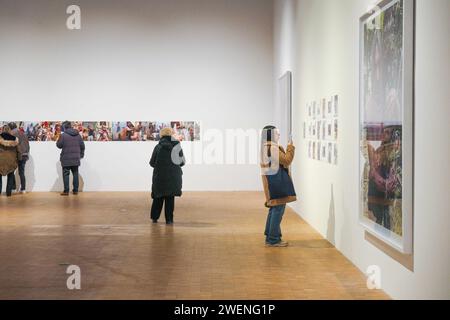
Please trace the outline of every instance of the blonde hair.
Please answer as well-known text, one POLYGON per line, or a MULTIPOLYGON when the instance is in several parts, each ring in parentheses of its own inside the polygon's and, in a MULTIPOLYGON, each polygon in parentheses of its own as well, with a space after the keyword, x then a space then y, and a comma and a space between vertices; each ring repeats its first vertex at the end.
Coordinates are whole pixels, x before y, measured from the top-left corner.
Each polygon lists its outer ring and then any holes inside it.
POLYGON ((171 136, 174 134, 173 129, 169 127, 165 127, 160 130, 160 137, 171 136))

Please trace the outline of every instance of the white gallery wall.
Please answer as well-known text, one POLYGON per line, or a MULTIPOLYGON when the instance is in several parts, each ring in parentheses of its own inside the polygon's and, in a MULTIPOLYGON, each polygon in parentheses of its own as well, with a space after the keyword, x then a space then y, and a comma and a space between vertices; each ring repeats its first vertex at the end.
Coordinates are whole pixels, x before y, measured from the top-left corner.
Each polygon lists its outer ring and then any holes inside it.
MULTIPOLYGON (((63 0, 0 0, 0 121, 82 120, 87 121, 168 121, 172 120, 201 121, 202 134, 213 128, 224 134, 226 129, 260 129, 269 122, 272 116, 273 86, 273 37, 273 0, 129 0, 80 0, 75 3, 81 7, 81 30, 67 30, 66 25, 66 8, 75 2, 63 0)), ((152 172, 148 164, 154 146, 152 142, 124 142, 94 143, 86 143, 86 155, 80 170, 85 191, 150 190, 152 172)), ((258 164, 223 164, 225 155, 209 147, 212 137, 205 136, 202 143, 182 143, 190 162, 194 163, 184 168, 184 190, 261 190, 258 164), (194 160, 190 148, 194 148, 198 156, 194 160), (204 162, 203 152, 212 155, 204 162)), ((58 150, 53 143, 31 143, 31 160, 28 164, 29 189, 36 191, 61 190, 62 184, 58 150)))
POLYGON ((291 206, 365 273, 369 265, 378 265, 381 269, 381 288, 394 298, 403 299, 410 298, 427 299, 431 298, 450 299, 450 294, 450 205, 450 145, 449 141, 450 97, 450 47, 448 35, 450 31, 450 0, 417 0, 416 17, 415 133, 414 186, 414 271, 410 271, 365 240, 363 227, 358 223, 359 195, 358 164, 359 142, 358 124, 359 27, 359 18, 376 1, 370 0, 275 0, 274 39, 275 46, 274 61, 275 79, 286 70, 292 70, 294 74, 294 140, 297 146, 296 158, 292 169, 299 200, 291 206), (339 162, 338 166, 308 159, 305 141, 302 137, 302 123, 306 115, 306 103, 324 97, 329 98, 333 94, 339 94, 339 162))
MULTIPOLYGON (((203 132, 215 128, 223 135, 227 129, 259 129, 274 120, 273 107, 278 101, 275 91, 278 77, 287 70, 293 70, 294 106, 294 141, 297 147, 296 158, 292 169, 299 199, 292 207, 364 272, 369 265, 381 266, 383 289, 394 298, 450 298, 450 211, 450 154, 449 131, 450 107, 449 22, 450 0, 417 0, 416 39, 414 217, 414 271, 410 271, 364 240, 364 230, 358 222, 359 187, 358 174, 359 135, 358 129, 359 18, 375 0, 273 0, 191 0, 102 0, 78 0, 82 14, 81 30, 71 31, 66 28, 66 8, 74 1, 60 0, 0 0, 0 121, 27 120, 154 120, 201 120, 203 132), (306 145, 301 135, 306 102, 339 94, 339 165, 335 166, 308 159, 306 145)), ((154 142, 111 142, 107 143, 88 143, 81 171, 85 191, 150 190, 152 172, 148 164, 154 142)), ((223 164, 219 163, 195 163, 184 167, 184 190, 261 190, 258 164, 223 164)), ((28 188, 34 191, 62 190, 58 151, 53 143, 32 143, 31 159, 28 164, 28 188)), ((189 161, 194 162, 190 148, 208 154, 209 137, 203 137, 203 143, 183 143, 189 161)))

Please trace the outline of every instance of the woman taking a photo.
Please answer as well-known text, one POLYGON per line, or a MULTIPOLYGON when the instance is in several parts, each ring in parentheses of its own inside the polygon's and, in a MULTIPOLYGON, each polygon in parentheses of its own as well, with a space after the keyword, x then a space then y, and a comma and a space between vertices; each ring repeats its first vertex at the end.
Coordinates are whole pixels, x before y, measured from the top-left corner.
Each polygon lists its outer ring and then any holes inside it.
POLYGON ((279 144, 280 132, 275 126, 265 126, 262 132, 261 159, 262 178, 266 200, 265 206, 269 208, 265 231, 266 241, 266 246, 273 247, 285 247, 289 244, 282 240, 281 230, 280 226, 285 209, 286 203, 296 201, 296 196, 289 170, 289 167, 293 160, 295 152, 295 147, 290 140, 286 151, 279 144))

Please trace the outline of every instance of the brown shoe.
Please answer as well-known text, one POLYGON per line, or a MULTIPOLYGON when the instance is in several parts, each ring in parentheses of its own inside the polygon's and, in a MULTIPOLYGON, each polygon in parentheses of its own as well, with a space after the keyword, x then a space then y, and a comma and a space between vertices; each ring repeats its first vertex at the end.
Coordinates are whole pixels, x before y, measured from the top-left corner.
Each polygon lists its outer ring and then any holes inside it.
POLYGON ((75 192, 74 190, 73 195, 78 195, 78 192, 75 192))
POLYGON ((62 196, 69 196, 69 193, 67 192, 63 192, 59 194, 62 196))

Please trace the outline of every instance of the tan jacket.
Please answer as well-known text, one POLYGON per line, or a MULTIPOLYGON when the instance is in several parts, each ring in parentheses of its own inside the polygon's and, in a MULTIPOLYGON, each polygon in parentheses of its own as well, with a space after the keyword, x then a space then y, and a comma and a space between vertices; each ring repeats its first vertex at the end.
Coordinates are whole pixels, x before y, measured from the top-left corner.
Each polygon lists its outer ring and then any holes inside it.
POLYGON ((18 162, 19 154, 17 146, 18 146, 19 142, 18 138, 15 138, 15 140, 6 140, 0 135, 0 176, 5 176, 12 172, 14 172, 18 166, 18 162))
MULTIPOLYGON (((295 149, 294 145, 290 144, 287 146, 287 150, 285 151, 282 146, 272 143, 266 143, 263 147, 264 149, 262 154, 267 154, 267 149, 270 145, 271 154, 274 155, 278 152, 279 164, 283 167, 288 169, 290 174, 289 166, 290 166, 294 158, 295 153, 295 149)), ((276 199, 270 199, 269 189, 267 176, 264 174, 262 174, 262 180, 266 199, 265 206, 267 207, 271 207, 280 205, 295 201, 297 200, 295 196, 289 196, 284 198, 276 199)), ((269 165, 262 163, 265 161, 261 161, 261 168, 263 171, 269 167, 269 165)))

